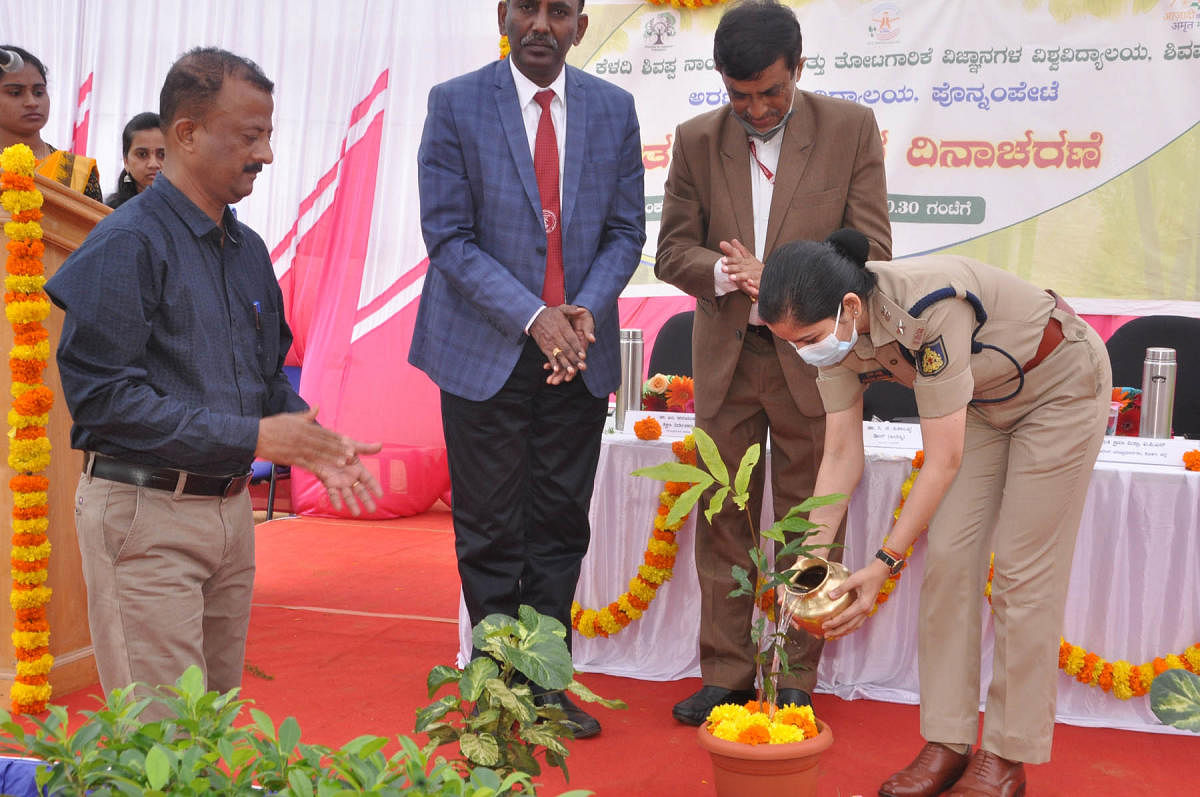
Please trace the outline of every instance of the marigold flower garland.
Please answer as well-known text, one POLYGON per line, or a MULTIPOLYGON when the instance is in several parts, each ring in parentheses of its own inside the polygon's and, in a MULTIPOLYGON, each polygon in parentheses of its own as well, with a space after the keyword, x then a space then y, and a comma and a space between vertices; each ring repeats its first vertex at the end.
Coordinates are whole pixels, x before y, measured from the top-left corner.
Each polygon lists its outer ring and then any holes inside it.
POLYGON ((707 719, 709 731, 713 736, 724 740, 753 745, 762 744, 781 744, 797 742, 816 737, 820 732, 811 706, 799 706, 790 703, 769 714, 766 707, 757 701, 750 701, 745 704, 722 704, 713 708, 707 719))
MULTIPOLYGON (((1200 675, 1200 641, 1178 655, 1170 654, 1139 665, 1122 660, 1110 662, 1091 652, 1060 637, 1059 668, 1083 684, 1098 687, 1122 700, 1147 694, 1155 677, 1169 669, 1184 669, 1200 675)), ((898 517, 923 461, 923 452, 918 451, 913 461, 913 470, 901 488, 901 498, 893 516, 898 517)), ((872 615, 887 599, 899 578, 898 574, 886 580, 871 611, 872 615)), ((1200 470, 1200 450, 1184 453, 1184 465, 1191 470, 1200 470)), ((990 555, 989 571, 985 588, 985 598, 991 604, 995 556, 994 552, 990 555)), ((910 546, 906 558, 913 553, 910 546)))
POLYGON ((15 627, 12 635, 17 661, 11 700, 13 713, 33 714, 44 711, 51 692, 48 676, 54 661, 49 652, 50 629, 45 610, 53 591, 45 585, 51 548, 48 538, 48 478, 40 473, 49 466, 51 448, 46 429, 54 394, 41 380, 50 354, 49 335, 42 323, 49 314, 51 305, 43 290, 45 280, 42 259, 44 251, 40 221, 43 197, 33 181, 35 159, 30 147, 19 143, 0 152, 0 205, 13 216, 4 226, 7 237, 5 312, 14 332, 14 344, 10 354, 13 404, 9 414, 9 466, 19 473, 8 482, 13 494, 11 571, 13 586, 10 595, 15 627))
MULTIPOLYGON (((659 498, 659 505, 653 529, 636 576, 630 580, 628 590, 613 602, 598 610, 584 608, 576 601, 572 603, 571 616, 572 627, 585 637, 611 636, 641 617, 653 601, 659 588, 672 577, 678 547, 676 533, 687 520, 687 515, 668 527, 665 520, 678 496, 690 488, 691 484, 680 482, 667 482, 659 498)), ((672 442, 672 451, 681 463, 695 465, 698 460, 693 436, 689 435, 682 440, 672 442)))

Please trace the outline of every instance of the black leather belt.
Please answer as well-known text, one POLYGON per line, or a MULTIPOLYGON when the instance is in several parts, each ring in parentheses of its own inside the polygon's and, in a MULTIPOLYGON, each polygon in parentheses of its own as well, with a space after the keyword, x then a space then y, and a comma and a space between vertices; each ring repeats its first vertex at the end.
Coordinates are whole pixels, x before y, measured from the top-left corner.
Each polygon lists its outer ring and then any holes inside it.
POLYGON ((769 342, 774 342, 774 337, 769 328, 765 325, 757 325, 751 324, 747 326, 747 334, 754 334, 769 342))
POLYGON ((154 467, 129 463, 94 453, 89 451, 85 458, 84 470, 93 476, 123 483, 174 492, 178 489, 182 493, 191 495, 233 497, 244 491, 250 482, 251 473, 232 476, 207 476, 169 468, 154 467))

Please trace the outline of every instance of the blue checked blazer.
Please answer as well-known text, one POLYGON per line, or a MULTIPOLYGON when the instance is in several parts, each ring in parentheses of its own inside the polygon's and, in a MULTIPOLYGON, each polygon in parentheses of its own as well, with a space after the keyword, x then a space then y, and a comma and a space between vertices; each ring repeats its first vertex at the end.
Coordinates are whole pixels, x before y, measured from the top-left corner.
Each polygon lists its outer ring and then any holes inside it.
MULTIPOLYGON (((524 328, 541 303, 547 241, 532 158, 509 63, 498 61, 432 88, 417 162, 422 231, 429 258, 408 361, 428 374, 442 390, 469 400, 484 400, 496 394, 511 374, 527 338, 524 328)), ((620 382, 617 299, 639 262, 645 239, 643 169, 639 128, 632 96, 627 91, 566 65, 566 139, 560 199, 566 302, 588 308, 595 321, 596 342, 589 347, 584 381, 592 395, 607 396, 620 382)))

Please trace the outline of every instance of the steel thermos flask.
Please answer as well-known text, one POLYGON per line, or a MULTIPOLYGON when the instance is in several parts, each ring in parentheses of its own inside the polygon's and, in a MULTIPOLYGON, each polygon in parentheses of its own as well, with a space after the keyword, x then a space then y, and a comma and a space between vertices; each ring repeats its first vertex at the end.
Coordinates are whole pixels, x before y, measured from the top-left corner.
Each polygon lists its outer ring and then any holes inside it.
POLYGON ((630 410, 639 410, 641 406, 641 392, 643 368, 643 344, 642 331, 638 329, 620 329, 620 354, 621 382, 616 391, 615 416, 614 425, 616 430, 624 430, 626 412, 630 410))
POLYGON ((1152 347, 1146 350, 1143 368, 1143 372, 1139 436, 1149 438, 1171 438, 1172 420, 1177 366, 1175 349, 1152 347))

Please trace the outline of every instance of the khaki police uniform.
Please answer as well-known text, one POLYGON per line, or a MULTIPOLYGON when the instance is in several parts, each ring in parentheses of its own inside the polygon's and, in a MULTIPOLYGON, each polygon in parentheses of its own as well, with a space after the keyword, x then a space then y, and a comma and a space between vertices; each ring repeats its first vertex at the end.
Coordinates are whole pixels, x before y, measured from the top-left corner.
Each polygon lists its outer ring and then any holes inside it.
POLYGON ((893 379, 913 387, 920 417, 936 419, 967 406, 964 453, 961 468, 929 524, 919 626, 919 662, 922 734, 927 741, 970 744, 977 740, 982 617, 980 604, 992 551, 995 555, 992 601, 995 638, 992 681, 987 696, 982 747, 1005 758, 1035 764, 1049 760, 1056 699, 1058 649, 1074 545, 1089 481, 1107 423, 1112 374, 1101 338, 1056 297, 1000 269, 958 256, 927 256, 893 264, 870 262, 867 267, 878 276, 878 288, 867 300, 871 326, 840 365, 822 369, 817 382, 828 413, 849 408, 870 380, 893 379), (977 299, 987 317, 981 322, 971 299, 977 299))

